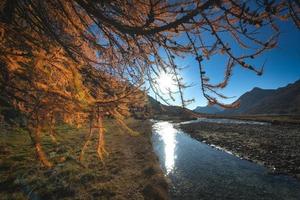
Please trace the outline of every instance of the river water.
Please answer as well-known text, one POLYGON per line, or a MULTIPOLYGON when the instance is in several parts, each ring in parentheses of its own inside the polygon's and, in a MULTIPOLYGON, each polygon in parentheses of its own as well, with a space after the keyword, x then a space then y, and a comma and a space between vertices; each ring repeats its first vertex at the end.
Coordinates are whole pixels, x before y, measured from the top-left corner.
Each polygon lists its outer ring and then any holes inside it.
POLYGON ((192 138, 187 134, 182 131, 174 124, 164 121, 156 121, 153 125, 153 130, 152 139, 154 150, 159 158, 161 166, 166 176, 170 181, 170 188, 171 198, 177 200, 197 200, 218 200, 230 200, 259 200, 263 199, 278 200, 300 200, 300 183, 293 178, 281 175, 273 175, 264 167, 248 161, 239 158, 227 152, 221 151, 206 144, 198 141, 192 138))

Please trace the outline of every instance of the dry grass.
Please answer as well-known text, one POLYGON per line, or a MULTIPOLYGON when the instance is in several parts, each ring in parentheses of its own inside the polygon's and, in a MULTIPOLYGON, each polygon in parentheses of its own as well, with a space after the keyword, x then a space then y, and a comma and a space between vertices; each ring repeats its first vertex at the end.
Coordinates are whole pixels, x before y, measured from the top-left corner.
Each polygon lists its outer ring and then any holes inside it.
POLYGON ((36 160, 36 156, 28 135, 25 130, 2 128, 0 135, 0 195, 1 199, 89 199, 168 199, 168 186, 159 166, 158 161, 152 150, 150 138, 151 130, 150 122, 129 120, 127 123, 141 134, 137 137, 132 137, 120 130, 111 120, 106 121, 107 128, 106 137, 106 145, 109 155, 105 160, 105 165, 98 159, 96 151, 96 133, 86 152, 84 166, 78 162, 78 158, 87 130, 86 128, 77 129, 73 127, 65 126, 57 127, 59 146, 53 145, 47 135, 42 143, 51 161, 56 164, 54 168, 49 170, 41 167, 40 163, 36 160))

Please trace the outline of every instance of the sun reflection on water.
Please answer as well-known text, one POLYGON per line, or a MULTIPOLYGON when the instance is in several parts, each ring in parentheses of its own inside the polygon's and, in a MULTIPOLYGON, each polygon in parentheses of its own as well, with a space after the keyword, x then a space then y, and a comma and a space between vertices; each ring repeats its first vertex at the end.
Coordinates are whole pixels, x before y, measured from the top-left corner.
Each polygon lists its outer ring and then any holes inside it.
POLYGON ((165 166, 167 173, 169 173, 174 169, 175 157, 176 159, 175 155, 176 139, 177 138, 175 138, 177 130, 175 129, 171 123, 167 122, 162 122, 155 124, 155 128, 158 135, 159 134, 164 143, 165 159, 165 166))

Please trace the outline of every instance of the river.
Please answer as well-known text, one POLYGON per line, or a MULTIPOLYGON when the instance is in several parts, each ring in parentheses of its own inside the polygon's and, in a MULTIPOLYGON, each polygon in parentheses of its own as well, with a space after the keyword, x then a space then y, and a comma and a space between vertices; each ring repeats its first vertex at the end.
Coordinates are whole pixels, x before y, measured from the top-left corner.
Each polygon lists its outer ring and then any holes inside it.
POLYGON ((194 139, 179 129, 175 124, 165 121, 154 121, 152 139, 154 150, 158 157, 162 168, 167 178, 170 182, 170 194, 172 199, 179 200, 197 200, 215 200, 217 199, 224 200, 228 199, 247 200, 300 200, 300 183, 295 179, 288 176, 271 174, 269 170, 264 167, 249 161, 241 159, 227 152, 222 151, 194 139))

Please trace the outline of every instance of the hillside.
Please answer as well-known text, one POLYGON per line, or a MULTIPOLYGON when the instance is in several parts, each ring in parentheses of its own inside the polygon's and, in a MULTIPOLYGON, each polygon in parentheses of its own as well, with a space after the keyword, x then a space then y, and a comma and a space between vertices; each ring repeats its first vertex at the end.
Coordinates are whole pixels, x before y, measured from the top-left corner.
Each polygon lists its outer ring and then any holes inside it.
POLYGON ((151 114, 152 116, 151 117, 155 119, 171 119, 188 120, 195 119, 199 116, 197 114, 190 110, 179 106, 169 106, 162 104, 161 103, 150 96, 148 96, 148 101, 150 109, 151 114))
POLYGON ((214 106, 200 106, 196 107, 193 111, 198 113, 211 114, 216 114, 224 110, 223 108, 217 105, 212 105, 214 106))
POLYGON ((227 114, 231 115, 242 114, 300 114, 300 80, 299 80, 292 84, 288 84, 287 86, 276 89, 266 89, 256 88, 244 94, 238 99, 241 104, 239 108, 233 109, 228 109, 223 111, 217 114, 227 114))

